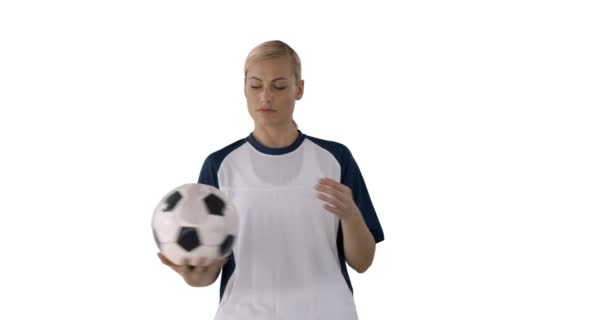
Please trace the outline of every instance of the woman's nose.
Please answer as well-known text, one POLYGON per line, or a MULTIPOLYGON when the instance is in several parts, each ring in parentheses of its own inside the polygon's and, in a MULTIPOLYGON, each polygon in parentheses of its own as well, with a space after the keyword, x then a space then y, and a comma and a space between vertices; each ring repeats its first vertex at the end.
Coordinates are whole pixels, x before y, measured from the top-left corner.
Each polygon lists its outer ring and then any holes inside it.
POLYGON ((272 97, 272 95, 269 88, 265 88, 261 91, 260 96, 261 100, 264 101, 271 101, 272 97))

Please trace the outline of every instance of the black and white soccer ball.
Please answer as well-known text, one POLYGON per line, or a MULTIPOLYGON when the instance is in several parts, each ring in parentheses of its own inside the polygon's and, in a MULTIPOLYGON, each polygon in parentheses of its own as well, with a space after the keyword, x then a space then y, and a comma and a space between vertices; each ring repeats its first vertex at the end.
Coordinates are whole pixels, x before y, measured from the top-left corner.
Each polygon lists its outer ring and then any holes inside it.
POLYGON ((238 217, 235 208, 220 190, 210 185, 191 183, 182 185, 171 190, 160 202, 154 211, 152 221, 153 235, 160 252, 172 262, 180 265, 185 258, 191 265, 201 257, 205 257, 208 264, 211 260, 227 257, 232 251, 238 231, 238 217))

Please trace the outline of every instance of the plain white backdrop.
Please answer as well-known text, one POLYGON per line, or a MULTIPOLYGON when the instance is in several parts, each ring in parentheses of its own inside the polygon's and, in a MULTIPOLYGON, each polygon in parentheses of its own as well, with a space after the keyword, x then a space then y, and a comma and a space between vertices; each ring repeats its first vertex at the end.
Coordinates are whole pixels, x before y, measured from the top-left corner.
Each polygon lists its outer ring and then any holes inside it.
POLYGON ((387 239, 378 245, 374 265, 364 274, 351 273, 360 319, 608 319, 608 116, 608 33, 607 12, 600 1, 458 1, 362 2, 214 1, 3 1, 0 5, 0 61, 1 217, 0 319, 212 319, 219 299, 219 282, 208 288, 191 288, 158 260, 150 226, 152 211, 163 194, 176 185, 195 181, 206 155, 249 134, 253 127, 243 98, 243 62, 250 49, 265 40, 285 40, 301 55, 306 94, 296 105, 295 118, 303 133, 347 144, 362 170, 387 239))

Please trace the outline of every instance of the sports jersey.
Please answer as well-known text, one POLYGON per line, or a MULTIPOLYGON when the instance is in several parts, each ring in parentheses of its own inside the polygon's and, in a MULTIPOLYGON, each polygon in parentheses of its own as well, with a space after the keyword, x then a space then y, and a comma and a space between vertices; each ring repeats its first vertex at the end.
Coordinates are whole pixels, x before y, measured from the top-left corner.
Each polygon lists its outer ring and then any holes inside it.
POLYGON ((348 148, 342 144, 305 135, 298 129, 298 137, 291 145, 279 148, 267 147, 256 141, 252 133, 248 136, 210 154, 203 163, 198 182, 214 186, 222 191, 236 208, 239 216, 239 229, 232 253, 222 269, 220 287, 220 301, 214 320, 353 320, 357 318, 352 286, 346 265, 342 233, 342 226, 339 218, 322 207, 325 202, 317 197, 318 191, 313 188, 321 178, 331 178, 347 186, 352 190, 353 198, 376 242, 384 241, 384 235, 360 170, 348 148))

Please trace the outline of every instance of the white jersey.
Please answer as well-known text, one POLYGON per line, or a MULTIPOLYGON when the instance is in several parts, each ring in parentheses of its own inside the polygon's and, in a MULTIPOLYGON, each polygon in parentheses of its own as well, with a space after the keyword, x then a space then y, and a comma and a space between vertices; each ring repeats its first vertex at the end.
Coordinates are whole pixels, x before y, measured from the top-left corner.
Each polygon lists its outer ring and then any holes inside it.
POLYGON ((357 316, 352 287, 345 262, 341 224, 337 216, 321 207, 325 203, 318 198, 314 187, 320 178, 331 178, 350 187, 354 198, 376 242, 382 241, 384 236, 360 171, 350 152, 344 145, 307 136, 298 131, 299 135, 295 142, 285 148, 268 148, 256 141, 252 134, 208 156, 203 165, 199 178, 199 183, 212 185, 220 189, 234 204, 239 215, 239 231, 232 255, 222 270, 220 289, 220 301, 215 320, 355 320, 357 316))

